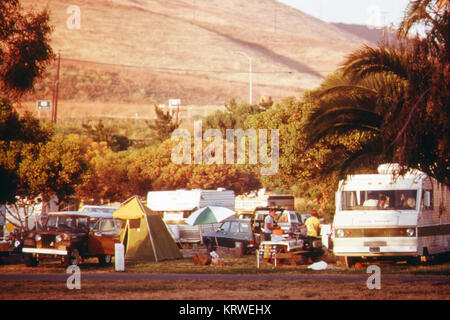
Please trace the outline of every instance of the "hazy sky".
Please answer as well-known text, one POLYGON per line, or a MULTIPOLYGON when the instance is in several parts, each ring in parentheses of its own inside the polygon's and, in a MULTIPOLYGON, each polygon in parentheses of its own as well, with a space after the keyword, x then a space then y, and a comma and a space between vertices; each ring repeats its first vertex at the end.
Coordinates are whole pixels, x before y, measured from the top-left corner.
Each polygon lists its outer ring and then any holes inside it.
POLYGON ((278 1, 289 5, 327 22, 338 22, 376 26, 389 25, 392 23, 397 26, 403 16, 404 12, 409 0, 278 0, 278 1))

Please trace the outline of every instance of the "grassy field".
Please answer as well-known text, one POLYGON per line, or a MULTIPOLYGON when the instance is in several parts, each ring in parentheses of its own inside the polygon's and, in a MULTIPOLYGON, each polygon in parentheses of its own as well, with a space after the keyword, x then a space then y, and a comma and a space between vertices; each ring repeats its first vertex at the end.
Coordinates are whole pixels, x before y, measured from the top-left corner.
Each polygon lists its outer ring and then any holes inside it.
MULTIPOLYGON (((383 274, 423 276, 431 275, 450 276, 450 262, 446 261, 416 265, 411 265, 404 262, 390 263, 381 263, 369 262, 363 265, 359 268, 348 268, 337 263, 335 259, 331 253, 324 256, 322 260, 327 262, 330 267, 325 270, 317 271, 307 268, 312 262, 292 266, 284 261, 275 268, 273 263, 262 262, 259 269, 257 266, 256 254, 248 254, 241 258, 236 258, 232 249, 220 248, 217 251, 220 257, 224 258, 225 264, 221 266, 213 265, 204 266, 194 265, 192 258, 195 253, 207 251, 201 247, 193 250, 183 249, 183 259, 163 261, 157 263, 147 262, 127 262, 126 267, 126 272, 133 273, 172 273, 213 274, 217 273, 224 274, 295 274, 299 273, 304 274, 347 274, 352 275, 365 274, 367 266, 374 264, 379 265, 383 274)), ((0 266, 0 273, 57 273, 64 272, 65 268, 59 265, 59 262, 50 260, 43 261, 36 267, 25 267, 22 261, 17 259, 13 261, 5 259, 5 264, 0 266)), ((98 264, 97 258, 90 258, 83 261, 83 263, 80 267, 82 272, 91 273, 99 273, 114 272, 114 263, 108 266, 102 266, 98 264)))

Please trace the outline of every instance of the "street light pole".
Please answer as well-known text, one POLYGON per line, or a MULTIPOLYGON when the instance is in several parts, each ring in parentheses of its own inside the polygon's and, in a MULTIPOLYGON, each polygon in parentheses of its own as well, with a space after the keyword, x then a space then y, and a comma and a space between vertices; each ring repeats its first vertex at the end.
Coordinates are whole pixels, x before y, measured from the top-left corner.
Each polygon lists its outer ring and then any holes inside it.
POLYGON ((234 53, 243 55, 248 58, 249 62, 249 103, 251 106, 252 102, 252 95, 253 97, 252 90, 252 59, 249 55, 244 52, 240 51, 234 51, 234 53))

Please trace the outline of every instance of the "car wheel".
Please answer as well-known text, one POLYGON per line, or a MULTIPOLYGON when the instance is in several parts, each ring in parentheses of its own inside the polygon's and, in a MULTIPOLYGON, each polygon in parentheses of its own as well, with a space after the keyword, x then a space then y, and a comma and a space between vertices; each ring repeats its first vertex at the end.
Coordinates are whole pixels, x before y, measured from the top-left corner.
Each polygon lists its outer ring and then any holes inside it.
POLYGON ((81 262, 81 258, 78 249, 74 248, 70 250, 69 249, 68 255, 64 257, 64 262, 63 262, 65 266, 69 266, 72 265, 76 266, 80 264, 81 262))
POLYGON ((33 257, 33 255, 31 254, 25 254, 24 257, 24 261, 26 266, 29 267, 34 267, 38 265, 38 262, 37 258, 33 257))
POLYGON ((99 263, 102 265, 108 265, 112 263, 112 255, 100 255, 102 256, 98 256, 99 263))

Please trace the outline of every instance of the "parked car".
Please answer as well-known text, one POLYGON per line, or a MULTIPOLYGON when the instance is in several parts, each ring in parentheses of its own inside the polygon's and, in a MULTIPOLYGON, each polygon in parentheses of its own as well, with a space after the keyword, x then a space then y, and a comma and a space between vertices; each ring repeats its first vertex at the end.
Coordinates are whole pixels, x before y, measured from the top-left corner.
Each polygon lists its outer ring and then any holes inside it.
POLYGON ((49 213, 47 219, 44 224, 40 229, 28 232, 25 236, 22 251, 24 254, 25 265, 30 266, 36 266, 40 260, 53 258, 60 259, 63 265, 77 265, 81 263, 82 259, 92 257, 97 257, 100 264, 107 264, 111 263, 115 248, 115 243, 119 242, 119 226, 116 220, 114 220, 112 214, 101 212, 94 213, 84 212, 68 211, 66 212, 57 212, 49 213))
MULTIPOLYGON (((100 217, 101 218, 105 218, 109 217, 111 218, 113 217, 113 213, 121 207, 119 206, 105 206, 89 205, 85 205, 80 208, 79 212, 83 214, 86 214, 90 216, 89 229, 91 230, 94 226, 100 217)), ((119 230, 122 224, 122 221, 116 219, 116 223, 118 223, 119 230)))
POLYGON ((261 234, 263 229, 264 221, 268 214, 271 209, 274 209, 276 212, 274 219, 276 225, 277 225, 283 230, 285 234, 295 231, 298 226, 304 223, 304 221, 300 215, 300 214, 292 210, 285 210, 284 208, 276 207, 259 207, 255 209, 255 210, 251 219, 251 223, 254 233, 261 234))
POLYGON ((277 225, 283 229, 285 234, 287 234, 296 230, 298 226, 302 225, 304 222, 301 217, 300 214, 295 211, 291 210, 284 210, 281 214, 276 221, 277 225))
POLYGON ((217 231, 209 232, 202 235, 202 239, 209 252, 214 250, 218 247, 237 248, 237 255, 240 256, 256 248, 255 238, 251 228, 250 219, 228 219, 220 225, 217 231))
POLYGON ((261 234, 264 226, 264 222, 271 209, 274 209, 276 212, 274 219, 276 224, 276 222, 278 218, 284 210, 284 208, 276 207, 256 207, 254 211, 251 220, 251 226, 254 232, 258 234, 261 234))

